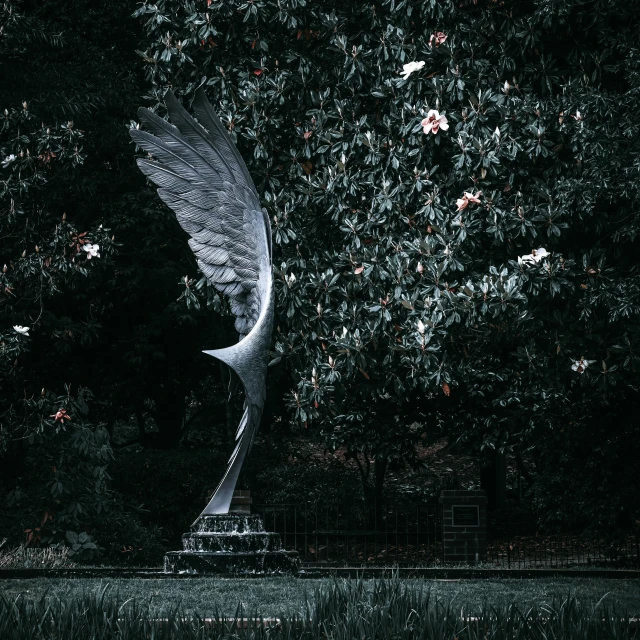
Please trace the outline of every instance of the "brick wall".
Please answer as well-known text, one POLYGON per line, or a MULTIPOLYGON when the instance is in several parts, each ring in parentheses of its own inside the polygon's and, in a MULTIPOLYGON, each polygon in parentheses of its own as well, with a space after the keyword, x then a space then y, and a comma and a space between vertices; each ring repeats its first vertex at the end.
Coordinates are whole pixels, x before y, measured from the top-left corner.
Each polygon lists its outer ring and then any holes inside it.
POLYGON ((442 518, 443 562, 473 564, 486 561, 487 547, 486 520, 486 508, 487 498, 484 491, 452 490, 442 490, 440 497, 440 502, 442 506, 442 518))

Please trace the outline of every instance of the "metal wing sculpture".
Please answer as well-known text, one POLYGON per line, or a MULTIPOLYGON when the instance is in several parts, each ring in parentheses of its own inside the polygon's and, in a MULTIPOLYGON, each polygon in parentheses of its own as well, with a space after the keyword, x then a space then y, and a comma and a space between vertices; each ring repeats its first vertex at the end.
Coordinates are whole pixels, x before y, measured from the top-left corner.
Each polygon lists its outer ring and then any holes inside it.
POLYGON ((175 212, 178 222, 190 236, 189 244, 195 255, 200 269, 212 286, 229 297, 240 341, 231 347, 204 352, 223 361, 237 374, 245 389, 244 412, 236 434, 236 443, 224 476, 202 515, 227 514, 242 464, 252 443, 260 421, 266 394, 266 371, 273 324, 274 306, 271 259, 271 227, 266 211, 261 208, 258 194, 244 162, 205 94, 200 87, 195 94, 193 109, 198 119, 194 120, 170 91, 164 96, 171 124, 145 108, 138 109, 139 118, 149 132, 132 128, 130 134, 136 144, 153 157, 136 160, 143 173, 157 185, 160 198, 175 212))

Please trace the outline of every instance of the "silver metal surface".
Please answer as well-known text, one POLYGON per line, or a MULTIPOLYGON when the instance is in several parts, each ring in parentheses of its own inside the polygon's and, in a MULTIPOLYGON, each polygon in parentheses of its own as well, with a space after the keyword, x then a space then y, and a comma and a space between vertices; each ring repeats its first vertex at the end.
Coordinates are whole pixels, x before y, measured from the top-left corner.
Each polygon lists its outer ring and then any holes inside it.
POLYGON ((192 105, 198 121, 193 119, 169 90, 165 96, 170 123, 143 107, 138 112, 140 120, 148 131, 131 129, 130 134, 137 145, 149 153, 151 157, 137 159, 138 166, 158 187, 159 196, 175 213, 179 223, 191 237, 189 244, 197 259, 199 267, 211 285, 229 297, 240 341, 231 347, 204 352, 225 362, 238 376, 245 389, 244 412, 236 434, 236 444, 225 473, 212 498, 201 515, 226 514, 245 456, 250 448, 260 421, 266 395, 266 374, 274 311, 271 258, 271 229, 268 217, 261 207, 255 186, 237 149, 206 97, 203 88, 198 88, 192 105))

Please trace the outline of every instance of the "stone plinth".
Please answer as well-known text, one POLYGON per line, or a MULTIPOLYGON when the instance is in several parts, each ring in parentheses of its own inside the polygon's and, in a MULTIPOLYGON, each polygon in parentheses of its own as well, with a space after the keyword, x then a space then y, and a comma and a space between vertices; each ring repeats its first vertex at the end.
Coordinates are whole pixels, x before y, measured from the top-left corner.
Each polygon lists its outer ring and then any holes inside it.
POLYGON ((246 490, 235 490, 230 504, 229 513, 249 514, 251 511, 252 498, 250 496, 250 491, 246 490))
POLYGON ((486 508, 487 498, 484 491, 453 490, 442 490, 440 497, 440 502, 442 506, 443 539, 443 563, 456 563, 475 564, 486 561, 487 549, 486 520, 486 508))
MULTIPOLYGON (((183 534, 183 551, 168 552, 165 556, 164 572, 171 573, 211 574, 219 573, 234 574, 262 574, 267 575, 299 572, 300 561, 296 551, 283 551, 279 534, 265 531, 263 523, 259 516, 235 511, 225 515, 201 515, 192 526, 190 532, 183 534)), ((240 503, 243 509, 248 509, 251 499, 245 491, 247 495, 237 496, 243 499, 240 503)))

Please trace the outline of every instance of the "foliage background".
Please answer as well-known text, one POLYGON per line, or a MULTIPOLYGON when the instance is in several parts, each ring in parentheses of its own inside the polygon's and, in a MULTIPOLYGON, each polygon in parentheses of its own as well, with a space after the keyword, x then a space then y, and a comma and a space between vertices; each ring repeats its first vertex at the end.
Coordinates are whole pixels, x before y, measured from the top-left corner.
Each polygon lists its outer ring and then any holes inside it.
POLYGON ((153 555, 169 521, 186 508, 181 494, 198 504, 214 486, 235 424, 235 408, 224 402, 225 374, 199 354, 203 344, 215 347, 233 340, 224 304, 202 285, 178 224, 137 172, 126 130, 140 103, 164 113, 162 96, 169 87, 187 103, 201 81, 243 155, 273 222, 278 310, 261 460, 254 460, 244 481, 273 495, 306 490, 286 477, 287 455, 269 442, 314 437, 349 461, 368 498, 381 498, 386 477, 404 466, 419 469, 421 447, 444 435, 463 452, 503 450, 515 454, 541 526, 631 527, 640 507, 634 463, 638 456, 638 206, 638 18, 629 3, 594 0, 349 2, 170 0, 110 3, 109 11, 87 0, 5 5, 2 68, 12 70, 2 98, 8 104, 0 144, 3 158, 30 148, 32 159, 22 158, 1 168, 3 191, 3 316, 3 477, 12 510, 21 496, 21 515, 6 509, 13 530, 35 527, 43 512, 54 514, 43 526, 53 540, 68 528, 101 535, 128 558, 148 546, 153 555), (105 482, 86 492, 88 466, 45 459, 38 446, 63 455, 52 431, 75 438, 91 434, 90 463, 105 482), (83 232, 101 247, 100 259, 73 261, 66 239, 83 232), (141 468, 141 455, 149 462, 160 496, 141 488, 124 499, 129 481, 141 468), (81 399, 88 407, 63 428, 48 415, 81 399), (431 108, 447 116, 449 129, 424 133, 421 122, 431 108), (186 482, 177 472, 196 450, 200 473, 186 482), (68 478, 59 497, 48 488, 63 468, 68 478), (405 80, 398 72, 414 59, 426 63, 405 80), (458 210, 457 199, 480 190, 479 202, 458 210), (517 260, 540 247, 550 254, 539 262, 517 260), (28 339, 11 331, 14 323, 33 327, 28 339), (110 531, 101 511, 118 514, 110 531), (584 357, 588 365, 582 374, 571 368, 584 357))

